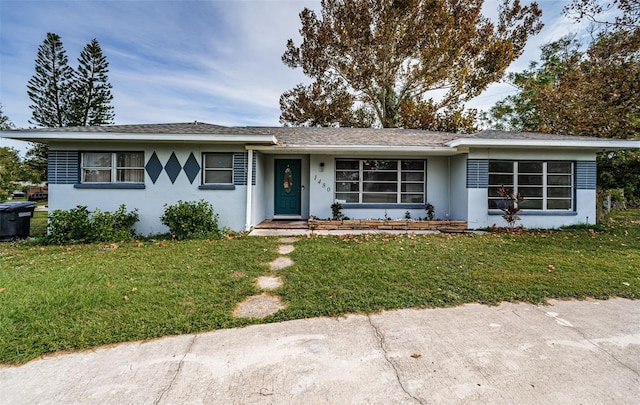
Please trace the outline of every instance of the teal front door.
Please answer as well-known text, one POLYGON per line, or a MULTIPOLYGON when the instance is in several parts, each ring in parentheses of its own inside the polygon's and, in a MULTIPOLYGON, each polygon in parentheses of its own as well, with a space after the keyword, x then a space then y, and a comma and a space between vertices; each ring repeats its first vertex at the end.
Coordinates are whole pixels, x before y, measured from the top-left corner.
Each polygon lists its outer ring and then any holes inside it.
POLYGON ((274 193, 275 197, 274 212, 275 215, 290 215, 299 216, 301 213, 301 161, 292 159, 277 159, 275 162, 275 182, 274 193))

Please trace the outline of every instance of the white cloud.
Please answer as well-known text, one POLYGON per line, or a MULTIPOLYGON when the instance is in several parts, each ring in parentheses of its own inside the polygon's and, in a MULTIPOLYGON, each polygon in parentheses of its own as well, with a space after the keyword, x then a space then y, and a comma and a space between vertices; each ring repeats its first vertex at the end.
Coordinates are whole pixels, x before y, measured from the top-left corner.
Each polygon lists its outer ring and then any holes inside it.
MULTIPOLYGON (((299 44, 300 21, 298 15, 305 6, 319 11, 319 1, 282 1, 254 0, 248 1, 174 0, 162 1, 140 0, 56 0, 0 0, 0 99, 4 111, 17 126, 26 128, 31 113, 25 85, 33 74, 37 49, 49 31, 61 35, 71 65, 75 67, 77 58, 84 45, 92 39, 97 38, 110 64, 109 78, 113 88, 116 123, 179 122, 196 120, 229 125, 278 125, 280 94, 306 79, 299 69, 293 70, 285 66, 280 59, 289 37, 299 44)), ((538 58, 540 44, 557 38, 573 26, 560 15, 563 2, 543 1, 541 5, 547 26, 541 34, 531 40, 522 58, 512 66, 510 70, 523 70, 530 60, 538 58)), ((504 96, 506 90, 499 83, 474 101, 473 106, 488 106, 504 96)), ((490 0, 485 7, 488 13, 496 8, 497 0, 490 0)))

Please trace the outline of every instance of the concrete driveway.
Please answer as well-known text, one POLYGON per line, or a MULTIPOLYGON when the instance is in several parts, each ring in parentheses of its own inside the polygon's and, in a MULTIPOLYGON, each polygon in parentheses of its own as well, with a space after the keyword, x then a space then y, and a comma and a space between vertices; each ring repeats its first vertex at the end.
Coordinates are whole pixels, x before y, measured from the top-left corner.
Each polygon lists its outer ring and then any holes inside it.
POLYGON ((640 301, 612 299, 605 301, 553 301, 550 306, 505 303, 495 308, 474 304, 448 309, 398 310, 369 316, 352 315, 336 319, 318 318, 166 338, 153 341, 124 344, 88 352, 59 355, 35 361, 19 367, 0 368, 0 402, 6 404, 63 403, 112 404, 432 404, 640 404, 640 301))

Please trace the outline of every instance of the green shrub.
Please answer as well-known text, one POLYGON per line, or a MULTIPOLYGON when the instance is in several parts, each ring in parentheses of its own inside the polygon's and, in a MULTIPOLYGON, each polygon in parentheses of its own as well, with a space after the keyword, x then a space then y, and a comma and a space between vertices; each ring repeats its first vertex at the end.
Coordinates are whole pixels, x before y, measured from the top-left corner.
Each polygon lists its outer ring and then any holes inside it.
POLYGON ((215 238, 223 236, 225 232, 219 228, 218 221, 218 214, 214 212, 213 205, 203 200, 196 202, 187 202, 179 201, 174 205, 164 205, 164 213, 161 218, 161 222, 169 228, 171 233, 172 238, 180 240, 187 239, 210 238, 215 238))
POLYGON ((137 209, 130 213, 127 213, 124 203, 118 210, 112 213, 108 212, 103 212, 97 209, 91 214, 90 220, 91 224, 90 237, 91 242, 103 242, 125 240, 131 240, 135 235, 134 225, 139 221, 139 217, 137 213, 137 209))
POLYGON ((344 219, 343 216, 344 218, 342 211, 342 204, 336 201, 331 205, 332 215, 332 220, 340 220, 344 219))
POLYGON ((56 210, 49 214, 49 223, 47 229, 47 234, 43 238, 44 244, 64 244, 82 242, 88 243, 97 242, 109 242, 132 239, 135 235, 134 226, 139 219, 137 209, 128 213, 124 204, 114 213, 97 209, 93 212, 89 211, 86 206, 81 206, 68 210, 56 210))
POLYGON ((62 244, 82 241, 86 239, 90 231, 91 227, 89 219, 89 211, 86 206, 79 206, 69 210, 55 210, 49 214, 47 233, 44 238, 44 242, 50 244, 62 244))
POLYGON ((433 205, 431 203, 427 203, 425 207, 426 212, 427 216, 427 220, 432 221, 434 218, 435 209, 433 205))

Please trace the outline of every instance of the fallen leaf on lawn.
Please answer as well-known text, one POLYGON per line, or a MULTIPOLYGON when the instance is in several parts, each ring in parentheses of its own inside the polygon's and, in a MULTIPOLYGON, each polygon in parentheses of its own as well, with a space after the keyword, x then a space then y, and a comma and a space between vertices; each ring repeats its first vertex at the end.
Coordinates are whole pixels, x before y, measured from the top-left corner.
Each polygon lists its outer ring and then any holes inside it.
POLYGON ((125 295, 123 298, 126 302, 127 301, 129 300, 129 297, 125 295))
POLYGON ((551 272, 555 271, 555 266, 551 264, 547 266, 549 272, 551 272))
POLYGON ((134 289, 133 287, 131 291, 133 292, 137 291, 137 288, 134 287, 134 289))
POLYGON ((422 355, 417 353, 413 353, 411 356, 411 357, 416 359, 421 357, 422 355))
POLYGON ((259 392, 260 395, 263 396, 269 396, 273 395, 272 391, 271 393, 267 388, 261 388, 259 392))
POLYGON ((5 288, 0 288, 0 293, 3 293, 7 290, 5 288))

